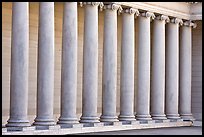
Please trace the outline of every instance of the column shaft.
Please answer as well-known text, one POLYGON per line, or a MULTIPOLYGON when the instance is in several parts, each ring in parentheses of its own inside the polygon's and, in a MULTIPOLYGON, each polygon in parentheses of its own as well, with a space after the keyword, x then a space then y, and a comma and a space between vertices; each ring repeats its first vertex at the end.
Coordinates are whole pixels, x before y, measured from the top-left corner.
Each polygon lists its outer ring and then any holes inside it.
POLYGON ((121 55, 121 80, 120 78, 121 83, 120 107, 120 112, 119 119, 120 121, 125 120, 135 120, 134 111, 134 45, 134 14, 126 13, 126 12, 122 14, 122 36, 121 55))
POLYGON ((59 124, 68 123, 78 123, 76 114, 77 92, 77 32, 77 2, 67 2, 65 3, 64 4, 64 11, 63 30, 63 34, 62 39, 63 37, 62 44, 62 61, 61 90, 61 115, 58 122, 59 124))
POLYGON ((52 125, 54 124, 53 113, 53 109, 54 89, 54 2, 40 2, 39 13, 39 33, 38 54, 38 58, 37 79, 37 116, 35 119, 34 125, 52 125))
POLYGON ((19 127, 26 126, 30 126, 27 116, 28 102, 28 68, 29 40, 29 11, 28 2, 13 2, 12 17, 12 29, 11 50, 11 68, 10 89, 10 117, 6 126, 10 127, 12 126, 19 127))
POLYGON ((179 36, 178 23, 169 23, 167 24, 166 43, 166 84, 166 115, 168 119, 178 119, 180 118, 178 112, 178 92, 179 68, 178 64, 179 62, 179 39, 178 41, 179 36))
POLYGON ((102 84, 103 82, 102 93, 102 115, 100 121, 117 121, 116 110, 116 92, 117 72, 117 10, 107 9, 105 10, 104 21, 104 40, 103 59, 103 79, 102 84))
POLYGON ((139 16, 138 21, 138 49, 137 53, 138 57, 138 72, 137 97, 136 102, 137 100, 136 106, 137 104, 136 111, 136 118, 139 120, 151 120, 150 112, 150 17, 143 16, 139 16))
POLYGON ((152 119, 166 119, 164 112, 165 98, 165 20, 161 20, 155 19, 153 23, 152 46, 152 64, 151 91, 151 113, 152 119))
POLYGON ((97 115, 97 109, 98 81, 98 5, 94 5, 89 4, 85 5, 84 20, 84 40, 83 67, 83 81, 82 102, 82 114, 80 122, 99 122, 99 119, 97 115))
POLYGON ((193 29, 189 26, 182 26, 180 30, 181 30, 180 35, 180 39, 179 60, 179 70, 180 68, 179 75, 179 112, 181 116, 182 119, 187 120, 191 120, 193 119, 191 111, 191 71, 192 73, 191 69, 192 65, 191 66, 192 54, 192 46, 191 29, 193 29))

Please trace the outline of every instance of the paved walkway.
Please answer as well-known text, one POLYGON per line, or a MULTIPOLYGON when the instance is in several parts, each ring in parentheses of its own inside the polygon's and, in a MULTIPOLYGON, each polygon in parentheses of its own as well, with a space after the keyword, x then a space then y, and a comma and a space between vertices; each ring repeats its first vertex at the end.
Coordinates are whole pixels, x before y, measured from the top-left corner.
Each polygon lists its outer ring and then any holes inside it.
POLYGON ((149 129, 139 129, 131 130, 115 131, 101 132, 87 133, 77 134, 80 135, 202 135, 202 127, 198 127, 195 126, 191 127, 173 127, 165 128, 149 129))

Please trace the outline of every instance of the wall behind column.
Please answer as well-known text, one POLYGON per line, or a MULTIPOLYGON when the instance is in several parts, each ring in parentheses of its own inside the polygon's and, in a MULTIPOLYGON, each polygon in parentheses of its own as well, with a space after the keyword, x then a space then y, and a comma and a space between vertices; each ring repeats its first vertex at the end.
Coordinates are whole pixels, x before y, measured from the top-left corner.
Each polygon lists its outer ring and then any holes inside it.
POLYGON ((192 48, 192 112, 195 118, 199 120, 202 120, 202 21, 197 21, 197 26, 194 30, 193 28, 192 39, 193 43, 191 44, 193 45, 192 48))
MULTIPOLYGON (((12 3, 8 2, 3 2, 2 5, 2 123, 5 124, 8 119, 9 114, 10 96, 10 73, 11 39, 11 33, 12 11, 12 3)), ((37 62, 38 32, 38 28, 39 2, 29 2, 29 32, 30 30, 29 37, 29 81, 28 112, 31 123, 35 117, 36 113, 36 109, 37 81, 37 62)), ((55 2, 55 68, 54 99, 54 110, 55 118, 58 118, 60 111, 60 97, 61 75, 61 59, 62 41, 63 3, 55 2)), ((84 7, 78 6, 78 71, 77 75, 78 80, 77 93, 77 112, 78 116, 81 116, 82 106, 82 76, 83 69, 82 71, 83 65, 83 34, 84 26, 83 28, 84 14, 84 7)), ((98 66, 99 66, 98 71, 98 111, 100 116, 102 104, 102 74, 103 42, 103 33, 104 15, 104 11, 101 12, 99 12, 99 53, 98 57, 99 61, 98 66)), ((118 73, 117 78, 117 112, 119 112, 120 98, 120 53, 121 47, 120 49, 121 39, 121 14, 118 18, 118 54, 117 69, 118 73)))

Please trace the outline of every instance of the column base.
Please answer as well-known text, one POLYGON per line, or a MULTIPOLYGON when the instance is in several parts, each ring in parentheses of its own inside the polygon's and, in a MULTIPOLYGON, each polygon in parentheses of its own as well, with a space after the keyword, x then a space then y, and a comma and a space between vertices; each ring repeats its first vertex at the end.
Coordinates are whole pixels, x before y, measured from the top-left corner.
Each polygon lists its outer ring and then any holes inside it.
POLYGON ((153 120, 163 120, 167 119, 166 115, 164 114, 151 114, 153 120))
POLYGON ((179 114, 166 114, 167 119, 181 119, 181 118, 179 114))
POLYGON ((130 116, 123 115, 119 115, 118 117, 119 121, 135 121, 136 120, 134 115, 130 116))
POLYGON ((55 123, 54 119, 38 118, 39 117, 35 118, 33 125, 40 126, 50 126, 55 125, 55 123))
POLYGON ((89 116, 91 117, 87 116, 83 116, 81 117, 79 122, 82 123, 96 123, 100 122, 98 117, 94 116, 96 117, 93 117, 89 116))
POLYGON ((30 125, 29 120, 18 120, 10 118, 7 122, 9 122, 4 126, 9 127, 27 127, 31 126, 31 123, 30 125))
POLYGON ((102 115, 100 118, 100 121, 103 122, 115 122, 119 121, 117 118, 117 116, 106 116, 102 115))
POLYGON ((180 117, 185 121, 194 121, 195 119, 192 114, 180 114, 180 117))
POLYGON ((59 124, 73 124, 71 123, 75 124, 73 123, 79 123, 77 118, 66 118, 60 117, 58 122, 56 123, 59 124))
POLYGON ((147 121, 152 120, 151 115, 147 114, 147 115, 136 114, 136 119, 139 120, 143 120, 147 121))

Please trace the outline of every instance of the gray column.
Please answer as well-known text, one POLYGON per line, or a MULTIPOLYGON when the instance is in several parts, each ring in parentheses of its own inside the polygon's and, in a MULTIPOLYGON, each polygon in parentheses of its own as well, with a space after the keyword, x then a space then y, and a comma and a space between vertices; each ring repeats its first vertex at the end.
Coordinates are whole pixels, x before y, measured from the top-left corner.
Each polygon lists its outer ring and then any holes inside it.
POLYGON ((179 113, 182 119, 187 120, 194 120, 193 116, 192 118, 191 107, 191 81, 192 63, 191 65, 192 59, 192 26, 195 27, 195 24, 190 21, 186 21, 180 29, 180 43, 179 48, 180 46, 179 53, 179 113))
POLYGON ((74 123, 78 123, 77 116, 76 117, 77 99, 77 49, 77 39, 77 33, 78 35, 77 26, 77 2, 67 2, 65 3, 64 4, 64 9, 63 26, 62 47, 62 58, 61 87, 61 115, 58 122, 59 124, 74 123))
POLYGON ((151 113, 152 119, 166 119, 166 115, 164 114, 165 102, 165 23, 166 21, 169 22, 169 20, 168 16, 160 15, 156 17, 153 23, 152 46, 152 66, 151 89, 150 98, 151 108, 151 113))
POLYGON ((117 10, 120 8, 121 11, 122 7, 116 4, 111 4, 109 5, 105 5, 104 7, 105 11, 104 20, 104 36, 103 65, 103 76, 102 85, 103 83, 102 92, 102 114, 100 118, 100 121, 119 121, 117 120, 116 111, 116 99, 117 73, 117 10))
POLYGON ((80 119, 80 122, 85 123, 85 122, 89 123, 99 122, 99 119, 97 115, 97 106, 98 86, 98 8, 99 4, 102 4, 99 2, 84 2, 85 6, 84 19, 84 47, 83 52, 84 50, 83 57, 83 81, 82 102, 82 115, 80 119))
POLYGON ((5 125, 8 127, 19 127, 30 126, 27 116, 28 102, 28 65, 29 43, 29 7, 28 2, 13 2, 12 9, 12 29, 11 50, 11 67, 10 88, 10 117, 7 124, 5 125))
POLYGON ((165 65, 166 71, 165 70, 166 76, 166 102, 165 106, 166 111, 166 115, 168 119, 178 119, 180 118, 178 112, 178 99, 179 93, 178 95, 179 85, 179 24, 182 24, 182 20, 177 18, 173 18, 167 25, 166 38, 166 67, 165 65))
POLYGON ((135 42, 134 39, 134 15, 137 11, 137 15, 140 12, 136 9, 130 8, 122 11, 122 32, 121 59, 121 80, 120 78, 121 83, 120 104, 120 111, 119 120, 122 121, 130 121, 135 120, 134 111, 134 48, 135 44, 133 43, 135 42))
POLYGON ((53 109, 54 89, 54 2, 40 2, 39 9, 39 23, 38 52, 38 58, 37 79, 37 116, 35 119, 34 125, 54 125, 53 113, 53 109))
POLYGON ((136 107, 136 119, 139 120, 151 120, 150 111, 150 18, 154 19, 154 14, 150 12, 142 12, 138 19, 138 49, 137 54, 138 52, 138 74, 137 93, 137 97, 136 102, 137 100, 136 107))

